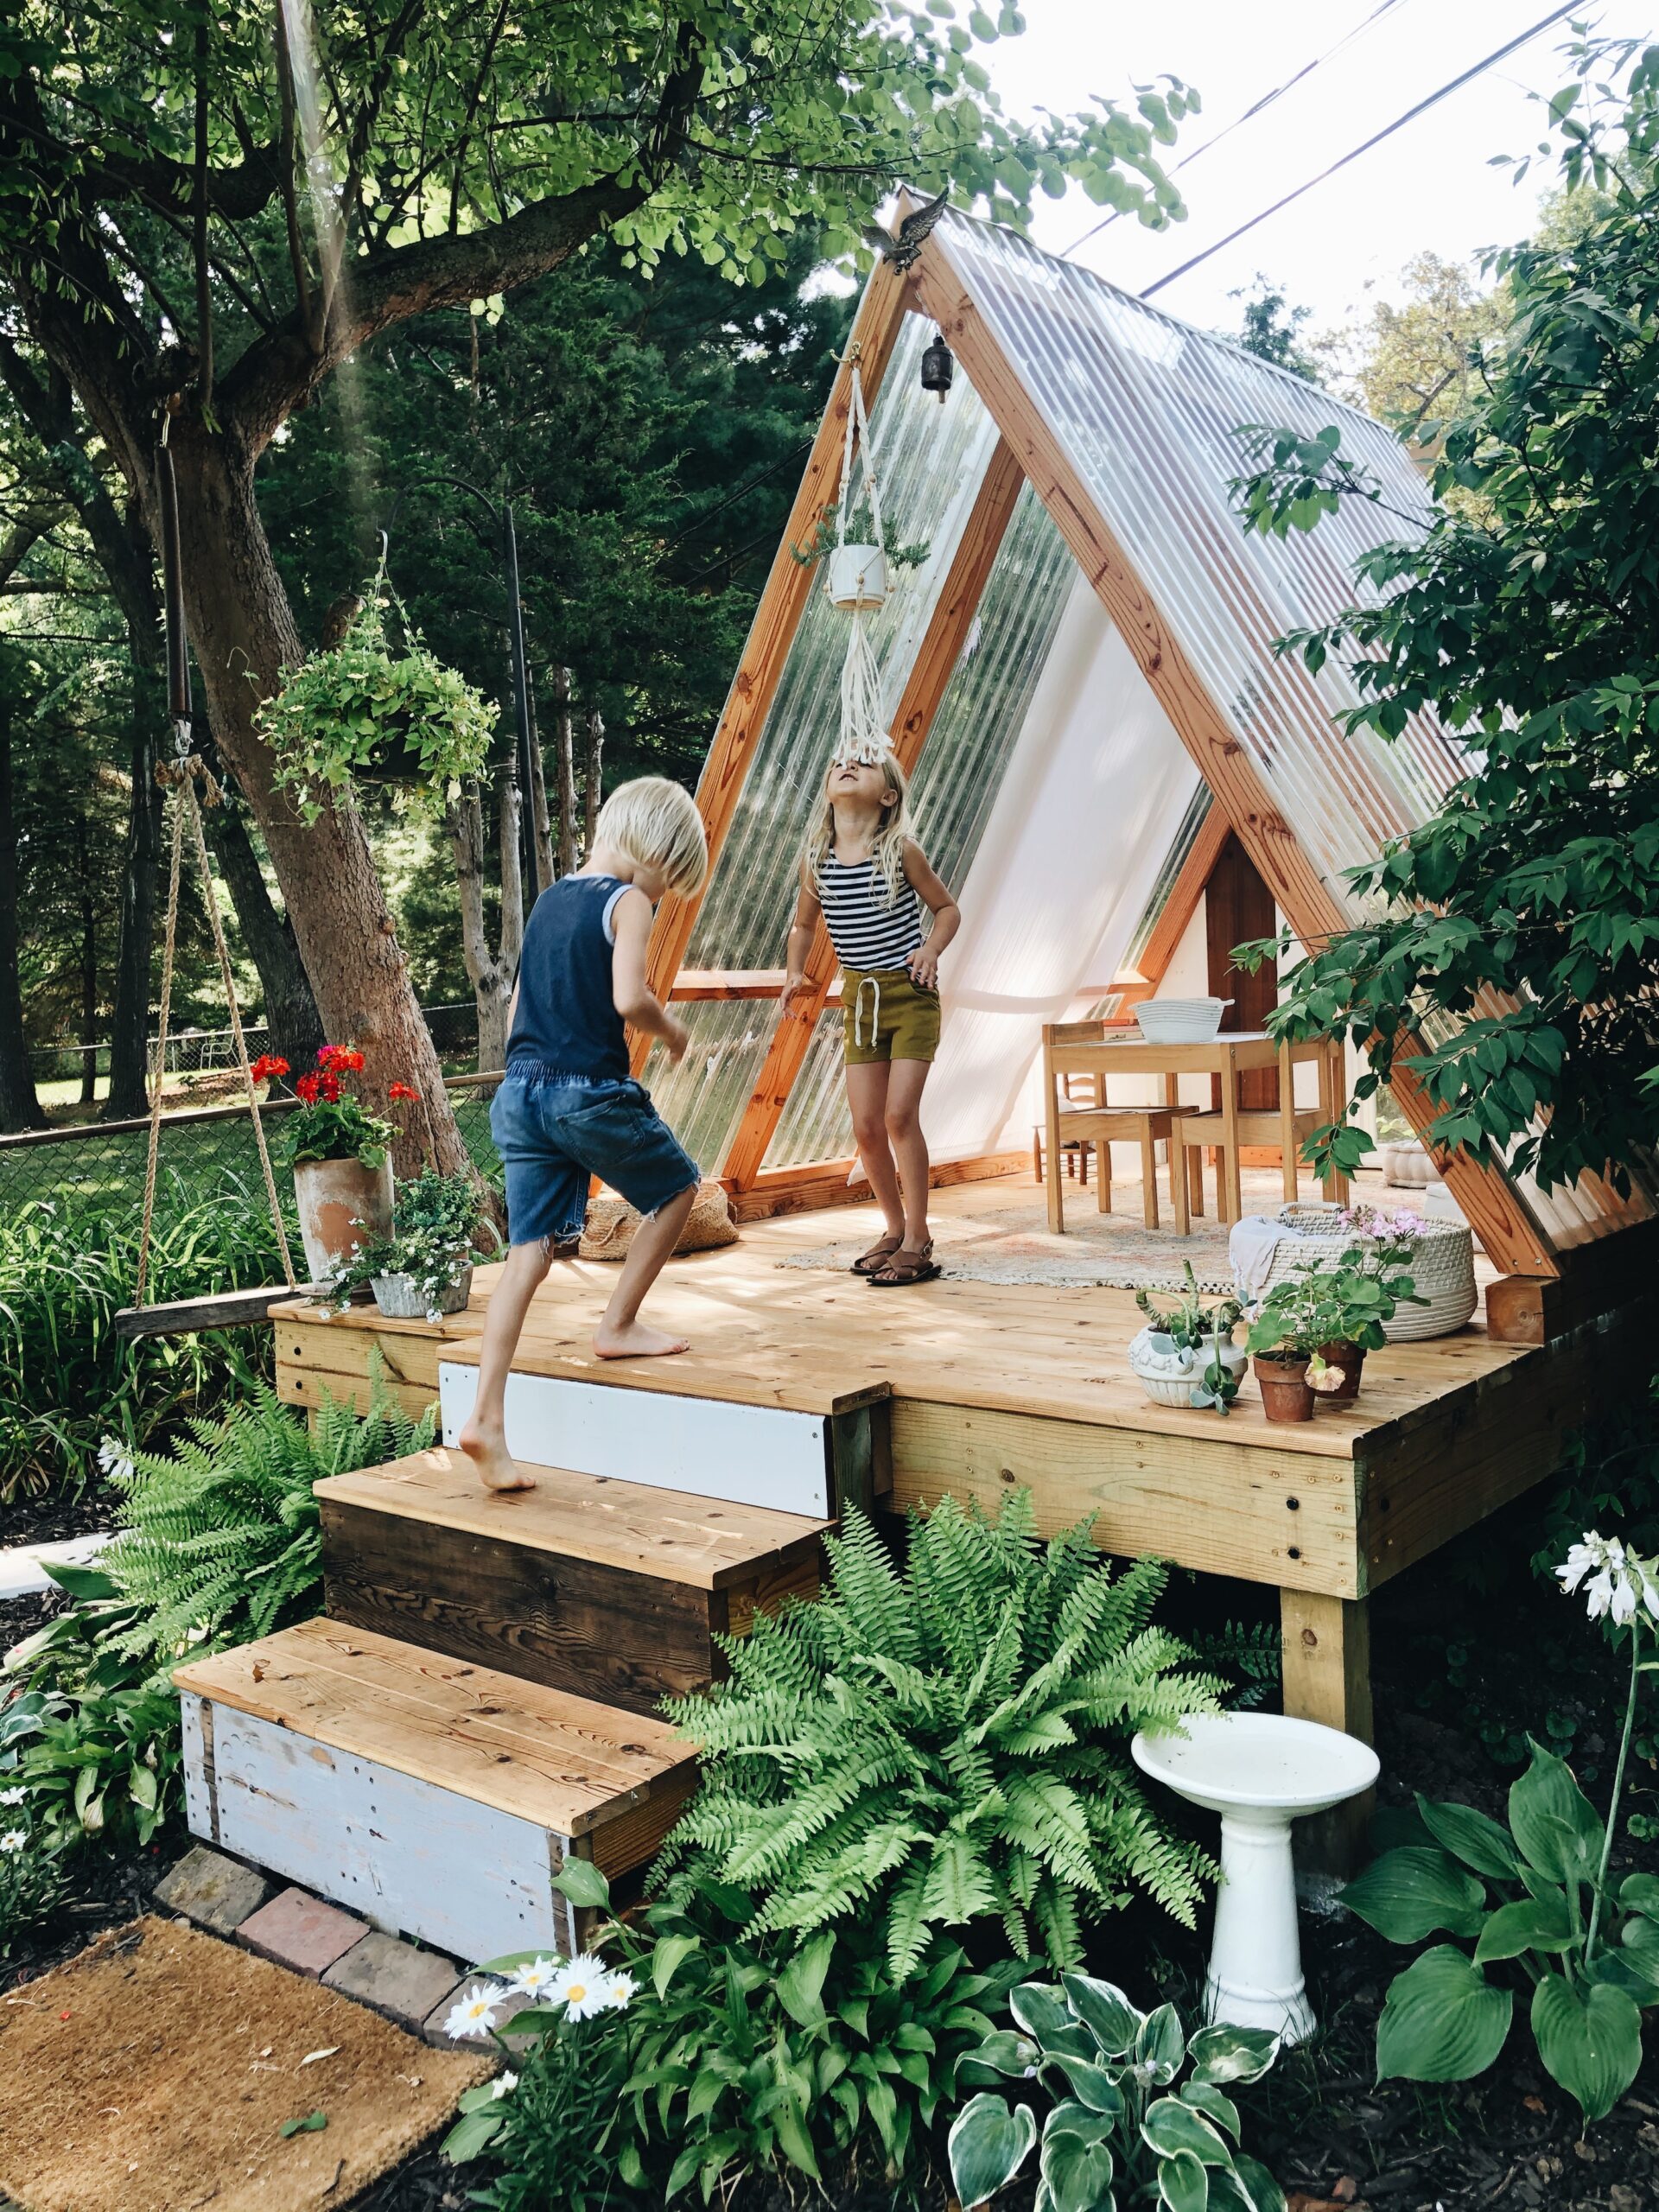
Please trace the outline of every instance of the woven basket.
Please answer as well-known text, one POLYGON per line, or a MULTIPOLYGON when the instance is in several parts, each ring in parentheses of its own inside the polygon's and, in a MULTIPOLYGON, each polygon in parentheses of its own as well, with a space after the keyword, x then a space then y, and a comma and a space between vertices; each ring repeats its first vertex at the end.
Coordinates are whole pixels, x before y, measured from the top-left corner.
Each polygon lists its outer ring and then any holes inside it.
MULTIPOLYGON (((1412 1275, 1418 1295, 1429 1300, 1427 1305, 1402 1304, 1392 1319, 1381 1325, 1389 1341, 1419 1340, 1450 1334, 1466 1324, 1476 1310, 1478 1297, 1473 1269, 1473 1242, 1471 1230, 1463 1224, 1431 1220, 1416 1237, 1405 1270, 1412 1275)), ((1262 1287, 1263 1292, 1308 1265, 1332 1264, 1353 1244, 1367 1241, 1349 1231, 1327 1226, 1336 1209, 1300 1203, 1283 1207, 1277 1217, 1284 1228, 1262 1287)))
MULTIPOLYGON (((626 1258, 641 1217, 637 1211, 619 1197, 608 1195, 590 1199, 578 1256, 591 1261, 620 1262, 626 1258)), ((738 1240, 739 1232, 732 1219, 727 1193, 717 1181, 703 1180, 699 1185, 693 1208, 675 1249, 680 1254, 726 1246, 738 1240)))

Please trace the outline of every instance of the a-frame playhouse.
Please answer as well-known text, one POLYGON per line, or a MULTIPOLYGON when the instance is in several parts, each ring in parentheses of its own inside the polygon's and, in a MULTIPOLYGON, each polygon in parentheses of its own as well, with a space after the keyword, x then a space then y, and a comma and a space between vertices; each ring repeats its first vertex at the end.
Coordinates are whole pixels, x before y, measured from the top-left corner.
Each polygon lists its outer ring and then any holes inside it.
MULTIPOLYGON (((323 1484, 325 1618, 186 1669, 191 1821, 200 1833, 437 1945, 474 1959, 575 1934, 549 1876, 563 1852, 593 1856, 614 1877, 647 1864, 694 1777, 653 1706, 719 1670, 714 1636, 815 1585, 819 1535, 849 1502, 895 1510, 1028 1485, 1046 1531, 1092 1515, 1102 1547, 1250 1580, 1278 1592, 1287 1710, 1370 1732, 1369 1593, 1552 1471, 1568 1430, 1650 1371, 1652 1207, 1595 1180, 1550 1195, 1451 1161, 1446 1179, 1502 1279, 1488 1285, 1487 1325, 1375 1354, 1361 1399, 1301 1427, 1268 1427, 1253 1395, 1230 1417, 1147 1403, 1124 1362, 1139 1317, 1128 1292, 952 1279, 881 1297, 830 1270, 778 1266, 823 1234, 809 1209, 846 1197, 848 1163, 828 945, 813 951, 814 1007, 781 1016, 778 968, 801 835, 833 741, 843 624, 794 556, 837 493, 849 395, 845 368, 832 393, 699 791, 716 861, 706 895, 659 916, 654 980, 683 1004, 696 1041, 679 1069, 650 1071, 655 1095, 746 1221, 739 1244, 671 1264, 652 1310, 693 1341, 680 1358, 601 1363, 588 1345, 607 1270, 558 1268, 534 1306, 509 1389, 509 1443, 542 1471, 533 1492, 493 1498, 444 1452, 323 1484)), ((1225 499, 1241 423, 1324 426, 1336 403, 999 231, 947 215, 907 266, 875 269, 853 331, 890 514, 928 557, 905 571, 874 628, 897 747, 913 771, 921 834, 968 916, 947 974, 945 1035, 927 1107, 941 1180, 970 1182, 1026 1164, 1020 1115, 1041 1025, 1092 996, 1128 1004, 1156 985, 1206 889, 1220 955, 1275 907, 1306 942, 1347 912, 1342 871, 1430 810, 1457 770, 1456 747, 1425 720, 1391 747, 1335 734, 1345 679, 1274 657, 1273 639, 1344 604, 1376 512, 1335 518, 1308 541, 1246 541, 1225 499), (944 404, 919 389, 917 362, 938 327, 959 363, 944 404)), ((439 1397, 450 1440, 470 1404, 492 1271, 481 1269, 471 1310, 430 1325, 291 1306, 276 1314, 278 1389, 296 1405, 365 1396, 373 1357, 411 1411, 439 1397)), ((1344 435, 1408 510, 1423 492, 1385 432, 1344 413, 1344 435)))

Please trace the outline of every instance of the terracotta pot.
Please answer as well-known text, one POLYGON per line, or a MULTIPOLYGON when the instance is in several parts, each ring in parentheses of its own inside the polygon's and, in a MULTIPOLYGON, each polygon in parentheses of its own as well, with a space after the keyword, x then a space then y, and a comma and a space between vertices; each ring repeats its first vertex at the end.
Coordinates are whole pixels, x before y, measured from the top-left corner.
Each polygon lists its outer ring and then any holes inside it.
POLYGON ((1332 1341, 1319 1346, 1319 1352, 1325 1365, 1325 1373, 1309 1385, 1324 1403, 1344 1403, 1353 1401, 1358 1394, 1367 1348, 1345 1341, 1332 1341))
POLYGON ((377 1169, 366 1168, 355 1159, 297 1161, 294 1169, 296 1193, 308 1268, 312 1281, 321 1281, 330 1275, 358 1247, 391 1236, 394 1183, 390 1160, 377 1169))
POLYGON ((1269 1422, 1306 1421, 1313 1418, 1316 1396, 1306 1381, 1307 1357, 1283 1357, 1257 1355, 1251 1362, 1261 1390, 1264 1413, 1269 1422))

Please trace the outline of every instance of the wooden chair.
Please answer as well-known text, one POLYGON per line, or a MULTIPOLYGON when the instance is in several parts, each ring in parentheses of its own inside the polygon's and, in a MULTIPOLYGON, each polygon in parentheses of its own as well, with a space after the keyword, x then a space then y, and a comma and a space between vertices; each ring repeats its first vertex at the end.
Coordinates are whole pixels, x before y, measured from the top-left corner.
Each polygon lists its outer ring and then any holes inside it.
POLYGON ((1160 1141, 1166 1145, 1172 1200, 1179 1234, 1190 1234, 1187 1194, 1176 1128, 1185 1114, 1180 1107, 1110 1107, 1106 1100, 1104 1075, 1082 1078, 1094 1096, 1080 1103, 1071 1095, 1071 1078, 1057 1075, 1052 1057, 1055 1046, 1103 1042, 1107 1032, 1103 1020, 1044 1025, 1043 1039, 1048 1224, 1052 1233, 1064 1234, 1064 1205, 1058 1161, 1065 1146, 1078 1143, 1096 1147, 1097 1211, 1111 1211, 1111 1141, 1138 1141, 1141 1154, 1143 1219, 1148 1228, 1160 1226, 1155 1147, 1160 1141))
MULTIPOLYGON (((1226 1224, 1242 1217, 1242 1148, 1248 1147, 1279 1151, 1284 1200, 1293 1204, 1298 1197, 1298 1165, 1303 1143, 1316 1128, 1334 1119, 1339 1104, 1333 1071, 1327 1055, 1319 1061, 1319 1105, 1299 1109, 1294 1104, 1294 1067, 1287 1046, 1279 1051, 1279 1104, 1276 1109, 1254 1111, 1238 1106, 1236 1077, 1221 1078, 1222 1103, 1220 1109, 1184 1113, 1176 1141, 1187 1156, 1192 1172, 1187 1194, 1191 1212, 1203 1214, 1202 1157, 1206 1149, 1216 1153, 1218 1218, 1226 1224)), ((1345 1205, 1350 1192, 1347 1178, 1334 1173, 1324 1184, 1326 1196, 1345 1205)))

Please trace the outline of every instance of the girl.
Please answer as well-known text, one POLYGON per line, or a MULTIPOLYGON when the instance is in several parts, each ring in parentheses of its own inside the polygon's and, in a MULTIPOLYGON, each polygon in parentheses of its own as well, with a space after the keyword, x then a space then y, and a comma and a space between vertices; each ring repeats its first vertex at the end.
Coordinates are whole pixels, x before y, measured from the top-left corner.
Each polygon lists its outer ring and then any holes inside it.
POLYGON ((938 1276, 927 1225, 929 1158, 918 1117, 922 1093, 939 1038, 938 958, 961 926, 958 906, 905 827, 906 775, 886 746, 835 760, 827 775, 824 803, 803 856, 799 896, 788 940, 785 1007, 812 989, 804 972, 818 922, 823 920, 842 973, 842 1010, 847 1084, 858 1152, 886 1223, 886 1230, 852 1269, 879 1287, 909 1287, 938 1276), (923 929, 922 906, 931 910, 931 928, 923 929))

